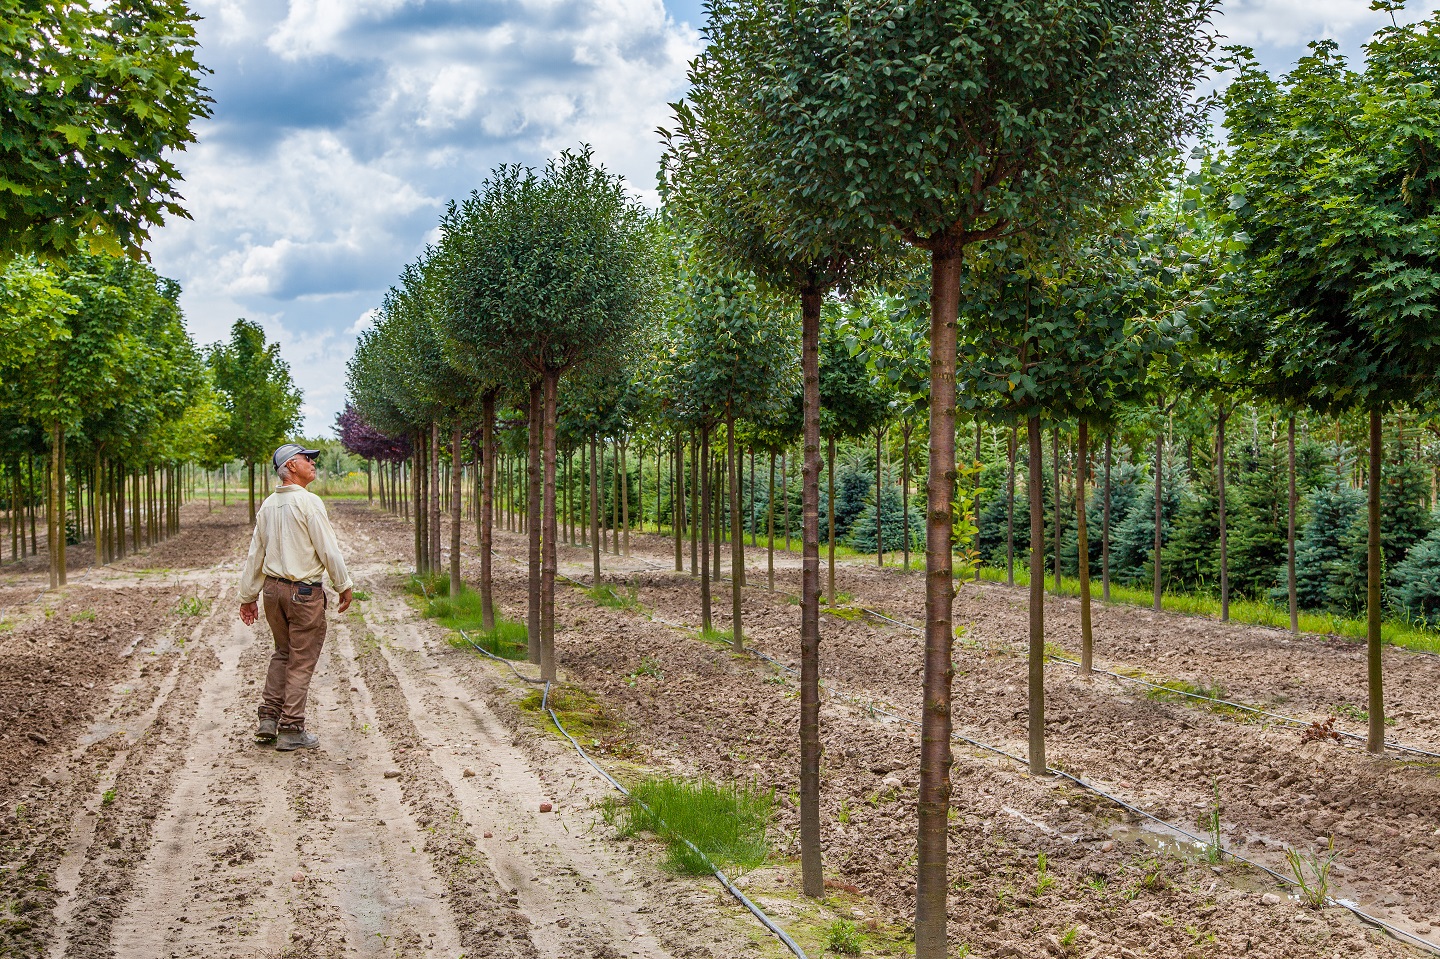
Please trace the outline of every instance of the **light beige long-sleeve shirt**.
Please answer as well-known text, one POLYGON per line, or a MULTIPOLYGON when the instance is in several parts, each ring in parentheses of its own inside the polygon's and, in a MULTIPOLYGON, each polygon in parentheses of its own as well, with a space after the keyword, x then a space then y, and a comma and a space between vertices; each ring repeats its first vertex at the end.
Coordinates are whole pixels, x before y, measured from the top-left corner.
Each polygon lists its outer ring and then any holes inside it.
POLYGON ((240 582, 240 603, 250 603, 257 599, 268 576, 299 582, 318 582, 323 572, 328 572, 333 588, 340 593, 353 586, 323 501, 299 485, 281 485, 265 499, 257 513, 256 525, 240 582))

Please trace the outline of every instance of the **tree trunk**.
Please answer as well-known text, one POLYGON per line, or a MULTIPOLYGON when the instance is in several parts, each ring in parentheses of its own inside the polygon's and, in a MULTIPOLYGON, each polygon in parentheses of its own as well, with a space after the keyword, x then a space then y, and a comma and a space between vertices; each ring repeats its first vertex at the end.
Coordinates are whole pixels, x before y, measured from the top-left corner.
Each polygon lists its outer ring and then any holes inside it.
POLYGON ((555 650, 555 583, 557 570, 556 467, 558 385, 559 375, 558 371, 546 370, 543 382, 542 440, 543 454, 543 505, 540 519, 542 547, 541 612, 541 678, 548 682, 555 682, 558 677, 555 650))
POLYGON ((690 447, 689 507, 690 545, 690 572, 692 577, 699 574, 698 563, 698 539, 701 527, 707 520, 703 517, 708 516, 708 506, 702 514, 698 502, 700 481, 699 460, 699 440, 696 432, 692 429, 690 447))
POLYGON ((527 659, 531 664, 542 664, 541 588, 542 570, 541 544, 542 526, 539 516, 542 506, 542 477, 540 464, 543 427, 543 383, 538 378, 530 384, 529 394, 527 494, 528 570, 527 659))
POLYGON ((909 497, 910 440, 913 427, 907 416, 902 426, 902 534, 903 568, 907 573, 910 569, 911 536, 908 511, 909 497))
POLYGON ((1218 417, 1216 443, 1216 473, 1219 499, 1218 503, 1221 622, 1227 622, 1230 617, 1230 599, 1228 565, 1228 540, 1225 465, 1226 440, 1225 433, 1226 422, 1229 413, 1221 407, 1218 417))
POLYGON ((834 463, 836 454, 836 439, 832 436, 827 439, 827 503, 828 537, 828 602, 832 610, 836 605, 835 564, 835 513, 834 463))
POLYGON ((1163 431, 1157 432, 1156 445, 1154 486, 1155 512, 1153 566, 1153 609, 1158 612, 1162 610, 1162 566, 1163 494, 1163 446, 1164 436, 1163 431))
POLYGON ((92 483, 92 503, 94 534, 95 558, 96 566, 102 566, 106 564, 104 536, 101 531, 102 522, 101 509, 102 511, 101 498, 98 494, 101 487, 103 472, 103 458, 100 450, 97 446, 95 453, 94 473, 92 483))
POLYGON ((1112 437, 1108 431, 1105 438, 1104 482, 1103 501, 1102 534, 1102 600, 1106 602, 1110 601, 1110 551, 1112 437))
POLYGON ((495 446, 494 439, 495 401, 496 394, 492 391, 482 395, 482 439, 480 533, 479 538, 482 614, 482 627, 489 632, 495 628, 492 561, 494 525, 495 446))
POLYGON ((677 430, 675 434, 670 487, 671 491, 672 532, 674 540, 675 568, 676 572, 684 572, 683 545, 683 529, 682 512, 684 508, 683 485, 683 476, 684 450, 680 432, 677 430))
POLYGON ((1046 774, 1044 722, 1044 650, 1045 640, 1044 617, 1045 539, 1044 521, 1043 472, 1035 467, 1043 462, 1041 425, 1038 417, 1030 417, 1027 426, 1031 467, 1028 472, 1031 536, 1029 611, 1028 689, 1029 702, 1028 719, 1029 768, 1032 775, 1041 776, 1046 774))
POLYGON ((65 584, 65 548, 64 431, 59 419, 54 419, 50 427, 50 460, 48 474, 47 508, 46 512, 49 566, 49 585, 52 590, 65 584))
POLYGON ((450 540, 451 553, 449 566, 450 580, 450 593, 452 597, 459 597, 461 590, 461 540, 463 524, 462 508, 463 504, 462 469, 461 458, 462 432, 458 417, 452 429, 451 498, 451 521, 452 525, 450 540))
POLYGON ((255 488, 256 484, 256 464, 253 462, 248 462, 248 491, 249 521, 252 526, 255 523, 256 515, 255 488))
POLYGON ((882 501, 882 455, 883 429, 877 426, 876 441, 876 541, 877 551, 877 566, 883 568, 882 501))
POLYGON ((1290 420, 1289 462, 1287 464, 1290 485, 1289 510, 1289 519, 1284 536, 1284 578, 1290 609, 1290 632, 1300 634, 1300 617, 1299 594, 1296 589, 1295 576, 1295 515, 1299 506, 1299 499, 1295 493, 1295 413, 1291 413, 1290 420))
POLYGON ((598 488, 599 483, 598 438, 590 437, 589 508, 590 545, 592 554, 592 587, 598 587, 601 582, 600 510, 598 488))
POLYGON ((1382 568, 1380 526, 1383 439, 1381 410, 1377 407, 1370 410, 1369 417, 1368 533, 1367 578, 1367 651, 1369 714, 1367 749, 1373 754, 1384 753, 1384 707, 1382 661, 1382 608, 1381 604, 1382 568))
POLYGON ((799 815, 803 893, 810 898, 823 899, 824 889, 820 823, 820 771, 821 751, 819 717, 820 634, 819 629, 819 507, 820 439, 819 348, 822 294, 816 289, 802 291, 802 425, 803 447, 802 492, 802 556, 800 724, 800 798, 799 815))
POLYGON ((959 251, 944 253, 931 253, 930 444, 927 481, 926 612, 919 793, 918 797, 915 959, 945 959, 947 953, 948 842, 952 724, 951 711, 953 624, 953 504, 956 474, 955 430, 957 321, 961 259, 959 251))
POLYGON ((1009 439, 1007 477, 1007 515, 1006 540, 1007 586, 1015 586, 1014 515, 1016 466, 1018 439, 1018 422, 1013 424, 1009 439))
POLYGON ((1058 424, 1052 430, 1052 446, 1054 521, 1053 531, 1054 547, 1053 567, 1054 571, 1054 591, 1057 596, 1061 594, 1062 586, 1061 549, 1062 521, 1062 504, 1063 500, 1061 488, 1060 459, 1060 437, 1058 424))
POLYGON ((774 552, 775 532, 774 513, 774 496, 776 469, 776 454, 772 449, 770 453, 770 459, 769 482, 767 488, 767 589, 774 591, 774 552))
POLYGON ((791 527, 790 504, 788 496, 788 466, 787 451, 782 450, 781 457, 781 478, 784 524, 785 549, 788 553, 791 548, 791 527))
POLYGON ((741 495, 742 485, 737 476, 738 458, 735 440, 735 420, 732 408, 727 408, 727 450, 729 497, 731 517, 730 530, 731 555, 732 631, 732 649, 738 653, 744 650, 742 618, 742 591, 744 584, 744 531, 741 524, 742 508, 741 495))
POLYGON ((1093 666, 1093 643, 1089 570, 1086 489, 1088 477, 1088 423, 1082 418, 1078 425, 1078 447, 1075 473, 1077 524, 1077 555, 1080 597, 1080 614, 1082 643, 1081 668, 1085 674, 1091 673, 1093 666))
POLYGON ((440 467, 440 455, 441 435, 438 421, 432 421, 430 425, 429 438, 429 469, 427 479, 427 484, 429 495, 429 520, 428 527, 430 554, 430 569, 437 574, 442 570, 441 538, 441 491, 444 484, 441 478, 440 467))
POLYGON ((701 561, 700 566, 701 583, 702 629, 706 632, 712 631, 710 560, 711 495, 710 480, 709 427, 702 427, 700 434, 700 471, 699 480, 701 503, 701 512, 698 519, 701 561))
POLYGON ((724 538, 722 531, 724 519, 726 487, 722 458, 719 453, 715 453, 710 464, 710 475, 712 484, 711 499, 713 506, 713 515, 709 518, 712 524, 711 533, 711 543, 713 550, 712 582, 718 583, 721 577, 721 563, 722 545, 724 538))

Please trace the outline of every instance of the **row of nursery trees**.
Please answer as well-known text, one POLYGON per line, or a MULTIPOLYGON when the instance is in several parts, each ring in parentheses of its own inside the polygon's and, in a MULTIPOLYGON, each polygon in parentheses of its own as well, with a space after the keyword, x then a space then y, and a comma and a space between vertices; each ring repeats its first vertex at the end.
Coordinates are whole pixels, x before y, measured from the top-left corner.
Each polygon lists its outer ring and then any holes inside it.
POLYGON ((0 343, 0 558, 8 545, 10 563, 36 553, 43 538, 52 587, 66 583, 67 547, 90 542, 98 565, 110 562, 178 532, 181 506, 198 477, 196 471, 238 459, 249 464, 252 519, 255 467, 297 425, 300 399, 276 344, 267 343, 262 328, 243 319, 234 325, 230 339, 199 350, 190 338, 178 303, 179 285, 134 259, 74 251, 62 262, 15 257, 0 272, 0 309, 18 332, 0 343))
POLYGON ((256 325, 239 321, 229 341, 200 352, 189 338, 178 303, 179 287, 144 264, 149 231, 172 216, 185 217, 174 155, 195 141, 194 123, 210 114, 210 100, 201 81, 193 14, 182 0, 119 0, 99 5, 77 0, 22 4, 0 0, 5 27, 0 33, 0 110, 5 131, 0 146, 0 382, 0 559, 17 560, 46 546, 51 587, 65 583, 67 546, 93 541, 96 561, 106 563, 175 532, 193 468, 239 458, 251 465, 253 514, 253 467, 295 426, 299 399, 276 348, 256 325))
POLYGON ((1367 609, 1370 749, 1384 751, 1380 633, 1384 572, 1400 587, 1432 551, 1420 442, 1440 352, 1440 264, 1432 237, 1440 200, 1433 84, 1440 72, 1440 19, 1380 31, 1356 70, 1325 42, 1277 81, 1240 48, 1226 53, 1225 142, 1179 164, 1179 145, 1204 137, 1212 103, 1194 92, 1214 59, 1213 0, 1080 4, 1022 0, 998 7, 884 0, 858 8, 823 0, 714 0, 702 53, 665 137, 661 211, 649 214, 585 151, 563 153, 542 171, 503 166, 442 218, 438 242, 403 272, 350 365, 351 424, 393 462, 413 458, 420 568, 439 568, 440 487, 451 487, 450 588, 458 590, 465 464, 477 465, 480 579, 487 618, 496 488, 529 530, 531 656, 555 679, 553 600, 559 521, 581 514, 598 551, 602 517, 629 506, 631 445, 668 462, 650 489, 681 550, 684 529, 697 534, 703 612, 709 617, 711 540, 730 526, 732 641, 742 647, 743 532, 760 486, 744 451, 800 455, 801 606, 800 813, 804 891, 823 895, 819 834, 820 543, 841 510, 821 495, 823 461, 874 449, 873 526, 898 529, 903 552, 913 514, 925 552, 926 611, 915 928, 917 957, 945 956, 946 826, 950 797, 953 601, 982 558, 1004 567, 1029 541, 1029 760, 1044 775, 1044 591, 1048 560, 1078 577, 1085 666, 1091 663, 1090 570, 1123 583, 1214 588, 1223 598, 1273 594, 1289 603, 1367 609), (902 504, 890 511, 884 470, 898 464, 902 504), (925 487, 907 502, 911 462, 924 455, 925 487), (597 449, 607 440, 619 468, 602 480, 597 449))

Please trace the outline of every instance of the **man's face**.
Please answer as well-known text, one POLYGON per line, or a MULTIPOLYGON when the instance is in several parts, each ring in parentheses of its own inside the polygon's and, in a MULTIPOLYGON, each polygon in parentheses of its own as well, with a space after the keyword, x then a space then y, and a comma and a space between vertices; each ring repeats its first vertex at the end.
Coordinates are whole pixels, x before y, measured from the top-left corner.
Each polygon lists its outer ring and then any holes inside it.
POLYGON ((313 481, 316 476, 316 467, 314 461, 304 455, 296 455, 287 462, 286 466, 292 484, 305 485, 313 481))

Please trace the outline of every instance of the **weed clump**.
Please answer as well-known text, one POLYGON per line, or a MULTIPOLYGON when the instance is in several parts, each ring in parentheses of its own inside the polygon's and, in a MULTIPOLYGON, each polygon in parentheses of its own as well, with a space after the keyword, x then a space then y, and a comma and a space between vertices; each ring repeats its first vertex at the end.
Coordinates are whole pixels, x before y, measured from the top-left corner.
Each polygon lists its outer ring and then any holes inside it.
POLYGON ((633 611, 642 609, 642 605, 638 597, 638 589, 633 586, 628 586, 622 591, 610 584, 602 583, 584 590, 585 594, 602 606, 610 608, 633 611))
POLYGON ((852 921, 841 918, 831 923, 827 930, 826 937, 826 947, 828 951, 844 955, 859 955, 864 947, 864 938, 852 921))
POLYGON ((609 799, 601 809, 607 823, 615 827, 622 838, 650 832, 667 843, 666 867, 684 875, 707 875, 712 870, 705 857, 718 868, 748 870, 762 865, 769 856, 767 829, 773 811, 773 793, 739 785, 726 786, 703 780, 694 782, 671 777, 648 777, 635 786, 628 799, 609 799))

